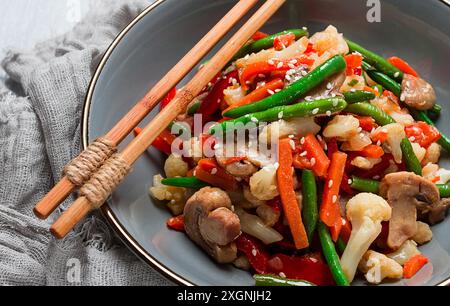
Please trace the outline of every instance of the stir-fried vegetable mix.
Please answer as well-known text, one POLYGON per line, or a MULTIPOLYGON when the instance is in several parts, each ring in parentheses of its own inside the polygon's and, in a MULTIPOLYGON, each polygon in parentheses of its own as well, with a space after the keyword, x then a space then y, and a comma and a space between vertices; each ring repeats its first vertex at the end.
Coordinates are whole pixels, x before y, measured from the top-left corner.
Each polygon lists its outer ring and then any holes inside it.
MULTIPOLYGON (((442 151, 450 151, 450 140, 433 125, 442 108, 436 101, 434 89, 404 60, 396 56, 386 59, 343 37, 334 26, 310 36, 306 28, 287 30, 273 35, 257 32, 221 73, 217 75, 180 116, 153 142, 153 147, 168 155, 164 165, 165 179, 161 174, 154 177, 150 193, 154 198, 166 202, 174 216, 167 221, 168 228, 183 231, 218 263, 231 263, 254 274, 256 285, 281 286, 350 285, 358 273, 369 283, 377 284, 386 279, 411 278, 429 261, 416 247, 433 239, 430 225, 442 221, 450 202, 449 171, 437 165, 442 151)), ((177 92, 174 88, 160 106, 166 106, 177 92)))

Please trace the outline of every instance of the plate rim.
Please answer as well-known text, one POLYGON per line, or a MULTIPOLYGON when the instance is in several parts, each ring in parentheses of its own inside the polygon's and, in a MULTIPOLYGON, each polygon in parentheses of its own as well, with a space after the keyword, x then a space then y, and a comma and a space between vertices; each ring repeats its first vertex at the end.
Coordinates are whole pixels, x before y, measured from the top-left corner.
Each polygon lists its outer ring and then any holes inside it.
MULTIPOLYGON (((198 286, 193 282, 188 280, 172 270, 163 264, 143 248, 132 236, 120 222, 110 207, 108 201, 103 204, 100 210, 105 218, 124 244, 139 258, 158 272, 164 277, 179 285, 190 286, 198 286)), ((83 105, 81 123, 81 131, 82 149, 85 150, 89 143, 88 126, 93 94, 98 80, 104 68, 112 53, 128 32, 141 20, 166 0, 156 0, 146 8, 129 23, 114 39, 105 52, 96 68, 92 78, 89 83, 87 93, 83 105)), ((436 286, 450 286, 450 277, 435 285, 436 286)), ((437 0, 439 1, 450 8, 450 0, 437 0)))

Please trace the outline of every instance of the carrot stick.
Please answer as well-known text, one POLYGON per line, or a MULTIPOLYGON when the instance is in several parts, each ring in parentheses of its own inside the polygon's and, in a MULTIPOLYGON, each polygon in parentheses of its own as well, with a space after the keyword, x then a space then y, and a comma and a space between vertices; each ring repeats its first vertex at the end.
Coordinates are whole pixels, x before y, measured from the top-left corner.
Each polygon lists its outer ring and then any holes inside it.
POLYGON ((405 263, 403 269, 403 276, 408 279, 412 277, 429 261, 428 258, 421 254, 419 254, 412 257, 408 260, 405 263))
POLYGON ((312 169, 317 176, 322 177, 326 176, 330 163, 330 161, 324 151, 321 145, 317 139, 313 134, 308 134, 305 139, 303 146, 307 153, 307 156, 310 160, 312 169))
POLYGON ((286 138, 279 141, 279 167, 277 171, 277 176, 278 186, 281 198, 284 213, 288 221, 296 248, 300 250, 309 246, 307 235, 302 219, 300 210, 294 190, 293 171, 292 162, 293 164, 292 151, 290 141, 292 140, 286 138))
POLYGON ((338 151, 332 154, 330 167, 329 167, 327 179, 324 186, 322 202, 320 209, 320 217, 323 222, 332 229, 332 237, 335 242, 339 236, 340 231, 342 227, 342 223, 338 199, 339 199, 339 192, 342 179, 343 176, 347 158, 346 154, 338 151))
POLYGON ((277 89, 279 89, 283 88, 284 84, 284 82, 279 78, 277 78, 254 90, 250 93, 237 102, 232 105, 223 111, 222 113, 224 113, 236 107, 245 105, 262 100, 270 95, 269 90, 274 91, 277 89))

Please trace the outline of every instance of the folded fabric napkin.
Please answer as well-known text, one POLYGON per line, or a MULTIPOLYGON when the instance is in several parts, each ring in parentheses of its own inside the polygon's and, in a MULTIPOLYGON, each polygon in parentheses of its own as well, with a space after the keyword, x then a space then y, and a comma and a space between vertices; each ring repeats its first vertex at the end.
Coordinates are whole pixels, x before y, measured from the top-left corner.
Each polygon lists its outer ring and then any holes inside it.
MULTIPOLYGON (((65 239, 58 241, 48 233, 49 225, 61 211, 56 212, 46 221, 39 220, 32 214, 32 208, 60 178, 64 165, 80 152, 80 117, 86 91, 92 75, 103 53, 115 36, 140 12, 152 1, 125 0, 102 0, 102 4, 97 6, 70 32, 62 36, 39 44, 30 52, 9 52, 2 65, 9 78, 22 88, 25 96, 19 97, 0 86, 0 261, 0 285, 166 285, 171 284, 155 271, 140 261, 120 243, 98 212, 93 214, 85 220, 65 239)), ((62 204, 63 208, 75 199, 71 197, 62 204)))

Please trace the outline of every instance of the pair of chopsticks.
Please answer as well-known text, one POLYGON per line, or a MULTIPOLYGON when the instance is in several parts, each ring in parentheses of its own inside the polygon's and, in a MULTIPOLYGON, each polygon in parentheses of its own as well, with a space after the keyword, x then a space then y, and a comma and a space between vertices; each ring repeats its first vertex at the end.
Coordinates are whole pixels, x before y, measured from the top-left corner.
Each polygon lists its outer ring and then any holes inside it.
MULTIPOLYGON (((197 96, 213 77, 220 72, 245 43, 281 6, 286 0, 267 0, 254 14, 211 59, 177 94, 173 100, 160 112, 152 120, 142 131, 120 154, 130 167, 151 144, 160 133, 175 119, 177 115, 184 111, 192 99, 197 96)), ((241 0, 176 64, 111 130, 104 137, 117 145, 125 138, 173 87, 189 73, 195 66, 246 13, 256 4, 259 0, 241 0)), ((81 195, 55 222, 50 230, 58 238, 62 238, 85 216, 93 209, 87 199, 81 195)), ((70 193, 74 191, 75 185, 64 176, 43 199, 35 206, 34 211, 37 217, 44 219, 48 217, 70 193)))

